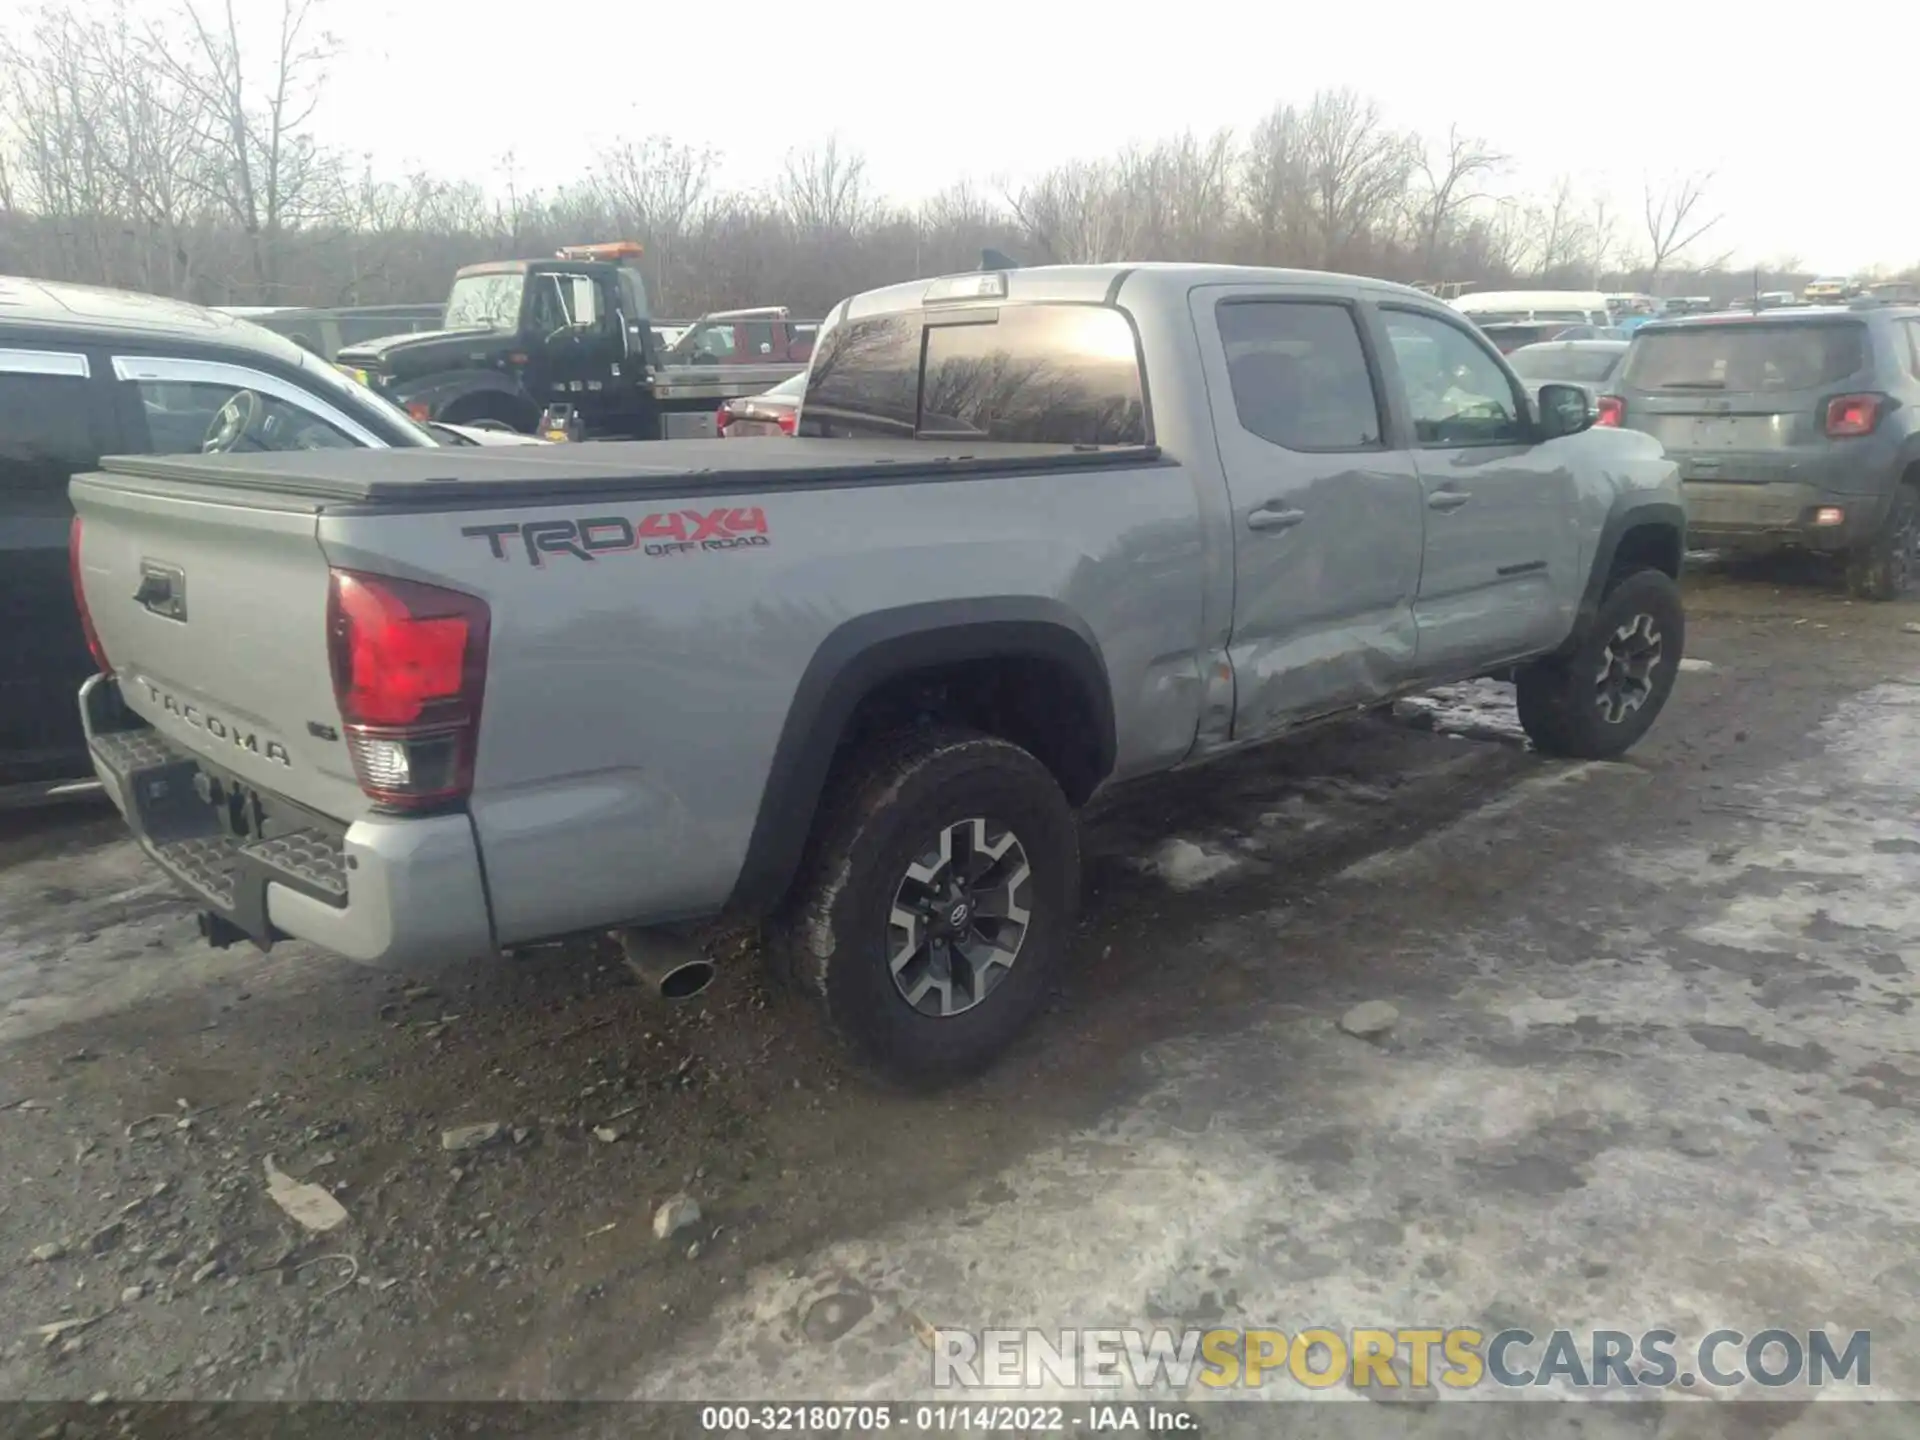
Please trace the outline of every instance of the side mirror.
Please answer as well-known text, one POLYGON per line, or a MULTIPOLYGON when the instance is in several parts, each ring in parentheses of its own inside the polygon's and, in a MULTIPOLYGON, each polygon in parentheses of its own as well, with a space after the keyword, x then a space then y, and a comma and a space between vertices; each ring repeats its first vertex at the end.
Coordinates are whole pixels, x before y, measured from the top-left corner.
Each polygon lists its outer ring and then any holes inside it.
POLYGON ((1538 391, 1538 406, 1543 437, 1549 439, 1575 434, 1592 428, 1598 418, 1598 404, 1592 393, 1582 386, 1560 383, 1545 383, 1538 391))

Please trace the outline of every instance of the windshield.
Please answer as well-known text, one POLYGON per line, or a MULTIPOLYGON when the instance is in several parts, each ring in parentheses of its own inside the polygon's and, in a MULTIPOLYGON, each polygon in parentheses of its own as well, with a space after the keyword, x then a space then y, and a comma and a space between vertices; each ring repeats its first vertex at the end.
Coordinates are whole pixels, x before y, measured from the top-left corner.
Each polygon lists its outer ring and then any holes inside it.
POLYGON ((1521 378, 1532 381, 1562 381, 1591 384, 1605 381, 1612 373, 1620 358, 1619 352, 1602 350, 1580 350, 1549 346, 1532 346, 1519 349, 1509 356, 1510 365, 1521 378))
POLYGON ((1839 383, 1865 365, 1864 331, 1859 323, 1844 320, 1824 323, 1695 323, 1664 331, 1642 331, 1634 341, 1623 377, 1626 383, 1638 389, 1693 389, 1749 392, 1807 390, 1839 383))
POLYGON ((434 446, 439 443, 428 430, 411 419, 405 412, 364 385, 346 376, 331 364, 311 355, 303 354, 301 362, 304 373, 310 377, 314 388, 352 416, 374 427, 381 438, 396 446, 434 446))
POLYGON ((460 276, 453 284, 445 311, 444 324, 447 329, 476 328, 512 331, 518 329, 525 275, 515 272, 460 276))

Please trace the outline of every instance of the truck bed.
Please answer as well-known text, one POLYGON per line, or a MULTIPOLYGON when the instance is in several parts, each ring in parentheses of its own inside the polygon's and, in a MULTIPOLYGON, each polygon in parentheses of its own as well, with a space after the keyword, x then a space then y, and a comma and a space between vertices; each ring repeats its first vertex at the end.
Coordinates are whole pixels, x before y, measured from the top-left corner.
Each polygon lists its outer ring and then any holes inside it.
POLYGON ((760 491, 779 485, 814 488, 950 478, 1042 469, 1084 469, 1155 462, 1160 454, 1154 446, 1103 447, 979 442, 800 439, 764 437, 728 441, 678 440, 522 447, 312 451, 210 456, 119 456, 103 459, 100 469, 117 476, 299 497, 354 506, 421 508, 463 501, 482 506, 579 495, 760 491))

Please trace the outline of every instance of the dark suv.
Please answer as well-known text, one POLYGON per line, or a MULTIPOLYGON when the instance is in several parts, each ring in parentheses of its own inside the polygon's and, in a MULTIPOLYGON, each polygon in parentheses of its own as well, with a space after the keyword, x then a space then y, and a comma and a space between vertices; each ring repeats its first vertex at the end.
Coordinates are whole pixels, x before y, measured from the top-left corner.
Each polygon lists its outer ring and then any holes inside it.
POLYGON ((1635 428, 1658 438, 1678 464, 1689 511, 1689 536, 1703 548, 1750 552, 1799 547, 1844 559, 1850 591, 1863 598, 1890 599, 1904 594, 1913 580, 1920 533, 1920 307, 1858 303, 1851 307, 1720 315, 1650 323, 1638 329, 1610 393, 1600 399, 1600 424, 1635 428))
POLYGON ((75 695, 93 668, 69 579, 70 475, 94 469, 105 455, 435 445, 436 439, 393 406, 286 339, 231 316, 174 301, 122 292, 0 276, 0 793, 91 773, 75 695))

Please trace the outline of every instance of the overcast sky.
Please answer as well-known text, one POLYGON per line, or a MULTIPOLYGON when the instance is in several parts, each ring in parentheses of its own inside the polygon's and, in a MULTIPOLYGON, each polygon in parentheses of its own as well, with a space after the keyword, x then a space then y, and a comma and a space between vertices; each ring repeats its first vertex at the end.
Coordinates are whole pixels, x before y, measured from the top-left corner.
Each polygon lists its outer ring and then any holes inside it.
MULTIPOLYGON (((865 155, 874 185, 897 198, 917 199, 967 175, 984 184, 1190 128, 1248 127, 1276 103, 1347 84, 1377 98, 1394 124, 1438 137, 1454 122, 1513 157, 1506 189, 1545 189, 1556 174, 1572 173, 1584 191, 1611 190, 1624 214, 1623 234, 1639 238, 1643 180, 1712 169, 1712 204, 1725 218, 1693 254, 1701 259, 1731 249, 1738 264, 1792 256, 1821 273, 1920 264, 1920 195, 1908 157, 1920 142, 1920 114, 1909 75, 1871 60, 1920 53, 1920 3, 1860 0, 1834 11, 1634 0, 1592 6, 1372 3, 1304 6, 1206 0, 1092 5, 1061 0, 946 6, 819 0, 803 6, 650 4, 537 7, 476 0, 454 7, 379 0, 325 0, 326 23, 346 48, 325 96, 324 135, 393 174, 418 169, 497 182, 502 155, 515 152, 522 185, 547 187, 578 176, 597 143, 658 132, 723 151, 722 183, 740 189, 768 181, 787 150, 835 134, 865 155), (1808 48, 1830 34, 1843 52, 1829 61, 1808 48)), ((239 0, 244 22, 277 14, 277 0, 239 0)))

